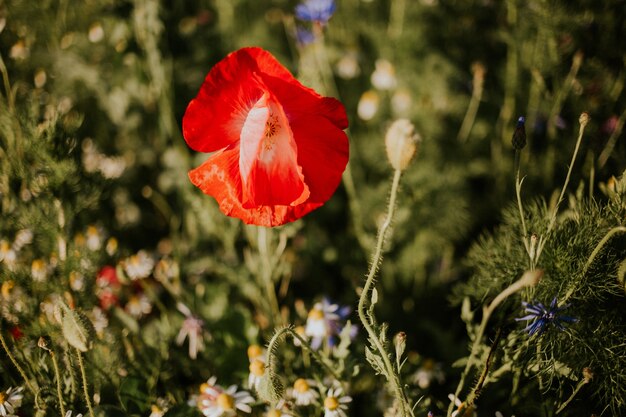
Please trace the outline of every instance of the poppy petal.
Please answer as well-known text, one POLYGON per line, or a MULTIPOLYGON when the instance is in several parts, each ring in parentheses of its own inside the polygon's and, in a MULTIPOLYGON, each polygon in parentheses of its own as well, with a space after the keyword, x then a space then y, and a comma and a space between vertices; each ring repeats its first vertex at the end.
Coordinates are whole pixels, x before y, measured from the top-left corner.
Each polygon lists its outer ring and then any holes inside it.
POLYGON ((240 149, 240 165, 243 188, 243 205, 246 209, 262 205, 296 205, 305 201, 309 196, 309 190, 304 181, 302 170, 297 163, 297 148, 288 122, 280 104, 270 99, 269 94, 265 93, 249 113, 242 130, 240 149))
POLYGON ((298 162, 302 169, 306 183, 310 191, 309 202, 325 203, 336 190, 341 180, 342 174, 347 164, 349 156, 349 142, 346 134, 325 117, 312 117, 309 119, 301 118, 290 124, 298 147, 298 162))

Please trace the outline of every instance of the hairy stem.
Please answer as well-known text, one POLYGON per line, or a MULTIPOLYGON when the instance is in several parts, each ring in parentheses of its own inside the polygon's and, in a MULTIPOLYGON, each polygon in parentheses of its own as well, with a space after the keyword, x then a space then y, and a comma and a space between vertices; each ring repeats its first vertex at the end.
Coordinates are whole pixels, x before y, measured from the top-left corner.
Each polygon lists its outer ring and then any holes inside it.
POLYGON ((309 353, 313 356, 315 360, 323 366, 335 380, 340 381, 341 377, 336 371, 325 359, 319 352, 311 348, 308 342, 291 327, 291 326, 287 326, 276 331, 274 335, 269 342, 267 348, 267 365, 271 367, 273 362, 270 356, 276 347, 283 335, 287 335, 288 334, 299 341, 301 346, 309 353))
POLYGON ((57 394, 61 416, 64 417, 66 413, 63 399, 61 383, 61 377, 57 360, 56 355, 54 351, 50 350, 49 352, 52 359, 55 374, 57 394))
POLYGON ((405 394, 400 382, 400 378, 396 370, 389 359, 389 355, 385 347, 374 330, 372 321, 367 314, 367 308, 369 304, 369 296, 375 281, 376 274, 379 266, 382 260, 383 247, 387 231, 391 224, 393 218, 401 174, 401 170, 396 170, 394 174, 390 195, 387 215, 384 222, 379 229, 375 248, 367 277, 359 299, 358 308, 358 315, 363 326, 367 332, 369 337, 379 354, 383 362, 385 375, 392 388, 396 400, 400 406, 401 416, 406 416, 413 415, 412 409, 409 405, 405 394))
POLYGON ((76 349, 78 360, 79 368, 80 368, 83 387, 83 391, 85 400, 89 411, 90 417, 94 417, 95 416, 89 394, 88 388, 88 384, 83 359, 80 350, 76 349))

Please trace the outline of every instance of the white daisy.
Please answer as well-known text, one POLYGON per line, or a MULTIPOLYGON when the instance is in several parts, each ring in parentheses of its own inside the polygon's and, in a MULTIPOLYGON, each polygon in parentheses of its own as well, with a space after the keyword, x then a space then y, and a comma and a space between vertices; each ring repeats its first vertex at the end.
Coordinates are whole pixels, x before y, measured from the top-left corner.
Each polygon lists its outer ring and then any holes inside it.
POLYGON ((9 243, 5 240, 0 240, 0 262, 4 262, 9 268, 13 267, 15 263, 17 258, 17 254, 15 250, 10 247, 9 243))
MULTIPOLYGON (((64 417, 72 417, 72 413, 74 413, 70 410, 68 410, 65 415, 64 417)), ((77 414, 73 417, 83 417, 83 414, 81 413, 77 414)))
POLYGON ((86 231, 86 245, 89 250, 94 251, 99 250, 102 246, 102 237, 100 232, 96 226, 89 225, 86 231))
POLYGON ((294 417, 289 411, 286 404, 284 399, 281 399, 276 405, 275 407, 268 406, 266 410, 265 417, 294 417))
POLYGON ((253 388, 258 392, 260 382, 265 374, 265 369, 266 367, 265 362, 259 359, 256 359, 250 363, 249 368, 250 373, 249 375, 248 384, 249 388, 253 388))
POLYGON ((48 266, 43 259, 34 259, 31 264, 31 276, 35 282, 42 282, 46 280, 48 273, 48 266))
POLYGON ((106 328, 107 328, 109 323, 107 318, 102 309, 96 306, 95 305, 89 315, 97 335, 101 336, 106 328))
POLYGON ((395 88, 397 83, 395 73, 395 69, 393 65, 388 60, 380 59, 375 62, 375 70, 371 76, 371 82, 374 87, 380 90, 391 90, 395 88))
POLYGON ((163 417, 168 410, 170 406, 170 404, 166 399, 162 398, 158 398, 156 402, 156 404, 152 404, 151 407, 151 413, 148 417, 163 417))
POLYGON ((23 391, 23 387, 19 387, 15 388, 10 387, 4 392, 0 392, 0 415, 12 417, 17 409, 21 404, 23 396, 21 393, 23 391))
POLYGON ((258 345, 254 344, 248 347, 247 352, 248 358, 251 363, 258 359, 259 360, 263 361, 265 357, 266 353, 266 349, 258 345))
POLYGON ((293 388, 290 389, 288 393, 289 396, 294 399, 294 404, 301 406, 307 406, 317 401, 319 394, 314 388, 316 384, 314 380, 308 379, 298 378, 294 383, 293 388))
POLYGON ((205 417, 237 416, 237 410, 239 410, 249 414, 252 410, 250 404, 256 400, 246 391, 237 391, 237 385, 233 385, 221 392, 213 400, 209 397, 200 396, 198 407, 205 417))
POLYGON ((141 293, 141 294, 131 296, 126 304, 125 309, 130 315, 136 318, 140 318, 145 315, 149 314, 152 310, 152 306, 149 299, 145 294, 141 293))
POLYGON ((123 262, 124 269, 127 275, 131 280, 135 280, 142 279, 147 277, 151 274, 155 264, 154 260, 145 250, 141 250, 136 254, 131 256, 124 261, 123 262))
POLYGON ((343 389, 340 387, 336 388, 330 388, 327 393, 326 397, 324 400, 324 417, 347 417, 346 411, 348 407, 346 405, 352 401, 352 398, 349 396, 343 395, 343 389))

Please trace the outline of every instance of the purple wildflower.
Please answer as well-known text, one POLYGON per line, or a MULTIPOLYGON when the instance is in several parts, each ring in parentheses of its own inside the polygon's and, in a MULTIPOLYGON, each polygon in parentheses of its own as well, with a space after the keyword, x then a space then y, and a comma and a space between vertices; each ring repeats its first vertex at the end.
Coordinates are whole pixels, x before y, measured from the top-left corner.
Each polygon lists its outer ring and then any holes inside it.
POLYGON ((559 313, 569 307, 569 304, 561 307, 557 307, 557 298, 555 297, 547 309, 543 304, 538 302, 534 303, 522 302, 524 308, 527 315, 521 318, 516 318, 515 321, 534 320, 528 324, 524 330, 532 335, 538 332, 539 334, 543 333, 550 324, 562 331, 565 329, 564 323, 574 323, 578 321, 578 319, 571 316, 560 315, 559 313))
POLYGON ((295 14, 297 18, 301 20, 315 22, 324 25, 329 21, 336 9, 336 5, 334 0, 307 0, 295 7, 295 14))

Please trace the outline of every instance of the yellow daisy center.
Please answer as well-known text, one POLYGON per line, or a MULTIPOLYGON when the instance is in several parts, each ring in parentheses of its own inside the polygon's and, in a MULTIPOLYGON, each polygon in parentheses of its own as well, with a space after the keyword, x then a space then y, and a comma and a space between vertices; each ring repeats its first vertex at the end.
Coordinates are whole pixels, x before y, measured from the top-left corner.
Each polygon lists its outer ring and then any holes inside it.
POLYGON ((260 377, 264 375, 265 371, 265 363, 262 361, 257 359, 252 362, 249 367, 250 372, 254 375, 258 377, 260 377))
POLYGON ((205 382, 206 383, 202 383, 199 388, 199 392, 202 393, 206 392, 210 387, 210 385, 209 384, 205 382))
POLYGON ((315 320, 319 320, 323 319, 324 315, 323 311, 319 309, 315 308, 311 310, 308 315, 309 318, 315 320))
POLYGON ((219 394, 216 401, 218 406, 222 408, 224 410, 234 410, 235 401, 233 397, 225 393, 220 393, 222 394, 219 394))
POLYGON ((324 403, 324 407, 329 410, 336 410, 339 406, 339 402, 336 397, 329 397, 325 398, 324 403))
POLYGON ((247 350, 247 354, 250 359, 253 359, 258 357, 262 355, 264 353, 263 352, 262 348, 258 345, 254 344, 255 345, 250 345, 247 350))
POLYGON ((310 389, 309 385, 305 379, 300 378, 295 381, 294 385, 294 389, 300 393, 304 393, 310 389))
POLYGON ((1 288, 1 293, 3 297, 8 298, 10 295, 11 291, 15 285, 14 281, 10 280, 3 282, 1 288))
POLYGON ((273 409, 269 411, 268 410, 267 417, 281 417, 282 415, 282 414, 279 410, 275 409, 273 409))
POLYGON ((6 398, 6 394, 4 392, 0 392, 0 404, 4 404, 6 398))

